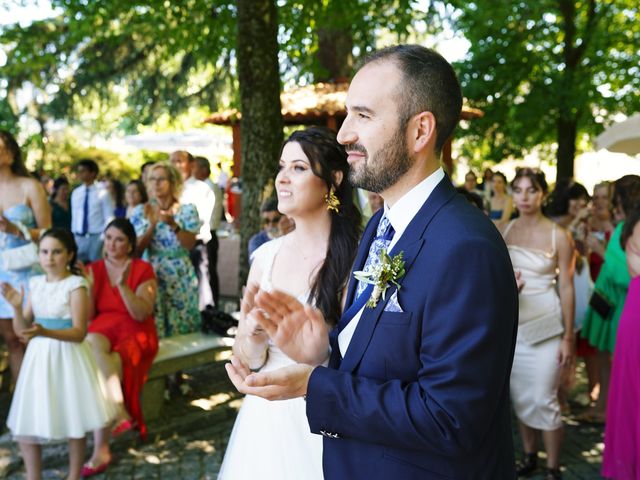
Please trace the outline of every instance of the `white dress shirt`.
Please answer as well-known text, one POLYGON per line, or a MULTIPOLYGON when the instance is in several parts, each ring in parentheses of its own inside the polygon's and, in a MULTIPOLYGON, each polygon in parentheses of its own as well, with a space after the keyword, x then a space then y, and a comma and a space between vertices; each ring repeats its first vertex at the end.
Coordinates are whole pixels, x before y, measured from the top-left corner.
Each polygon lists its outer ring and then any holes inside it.
MULTIPOLYGON (((442 167, 438 169, 400 198, 390 209, 386 202, 384 206, 385 213, 395 231, 393 238, 389 246, 389 252, 399 240, 410 223, 436 187, 445 176, 442 167)), ((344 358, 352 337, 365 307, 363 306, 354 316, 351 320, 338 336, 338 343, 342 357, 344 358)))
POLYGON ((211 189, 214 193, 214 197, 215 201, 210 224, 210 230, 214 232, 217 231, 220 226, 222 217, 223 209, 223 193, 221 188, 209 178, 206 178, 204 181, 211 189))
POLYGON ((179 201, 181 205, 192 204, 196 207, 201 224, 200 230, 195 239, 203 241, 206 245, 211 239, 210 223, 215 203, 215 197, 213 192, 209 186, 204 182, 199 180, 192 176, 187 179, 184 183, 182 193, 179 201))
POLYGON ((94 234, 102 234, 105 227, 114 217, 114 206, 108 191, 94 183, 89 186, 84 184, 74 189, 71 195, 71 212, 72 216, 71 229, 74 234, 83 234, 83 228, 84 202, 87 188, 89 192, 88 213, 88 231, 85 233, 94 234))

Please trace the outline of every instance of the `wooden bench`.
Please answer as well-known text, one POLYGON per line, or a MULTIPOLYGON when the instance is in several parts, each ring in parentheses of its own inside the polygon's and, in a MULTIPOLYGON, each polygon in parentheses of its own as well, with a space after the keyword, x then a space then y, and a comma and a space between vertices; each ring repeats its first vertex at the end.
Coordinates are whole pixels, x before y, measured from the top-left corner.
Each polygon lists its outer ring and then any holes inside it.
POLYGON ((216 361, 216 356, 220 351, 228 349, 233 345, 234 339, 210 334, 205 334, 197 332, 161 339, 159 345, 159 350, 149 374, 148 379, 144 387, 142 397, 142 407, 145 420, 149 421, 158 418, 164 401, 165 377, 178 371, 182 371, 216 361))

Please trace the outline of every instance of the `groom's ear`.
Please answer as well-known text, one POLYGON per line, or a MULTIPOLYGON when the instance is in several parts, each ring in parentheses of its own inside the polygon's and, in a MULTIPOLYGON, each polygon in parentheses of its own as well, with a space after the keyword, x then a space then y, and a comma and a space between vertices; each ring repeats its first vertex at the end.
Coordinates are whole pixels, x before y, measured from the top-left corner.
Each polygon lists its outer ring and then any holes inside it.
POLYGON ((343 171, 339 170, 335 170, 333 171, 332 172, 332 176, 333 182, 336 187, 340 187, 342 180, 343 182, 344 175, 343 171))

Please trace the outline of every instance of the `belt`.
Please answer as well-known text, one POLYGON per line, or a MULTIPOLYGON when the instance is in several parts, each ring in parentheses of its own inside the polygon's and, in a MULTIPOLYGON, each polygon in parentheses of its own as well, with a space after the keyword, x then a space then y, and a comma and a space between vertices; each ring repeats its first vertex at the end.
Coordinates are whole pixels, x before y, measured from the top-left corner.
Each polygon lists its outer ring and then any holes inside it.
POLYGON ((152 257, 162 258, 169 259, 175 259, 184 257, 187 258, 190 256, 187 250, 183 248, 175 248, 177 249, 165 250, 158 250, 150 249, 148 254, 152 257))

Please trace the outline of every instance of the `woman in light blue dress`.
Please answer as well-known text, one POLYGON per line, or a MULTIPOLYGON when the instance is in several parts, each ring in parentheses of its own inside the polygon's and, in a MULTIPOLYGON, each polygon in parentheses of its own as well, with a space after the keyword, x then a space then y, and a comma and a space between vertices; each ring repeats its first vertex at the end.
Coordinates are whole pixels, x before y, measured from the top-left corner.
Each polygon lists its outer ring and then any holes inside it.
POLYGON ((135 206, 130 218, 138 237, 138 252, 144 251, 156 274, 158 287, 154 314, 159 338, 198 331, 200 327, 200 313, 198 307, 198 283, 195 271, 189 257, 189 251, 195 244, 195 237, 200 228, 200 222, 195 205, 190 204, 180 205, 178 200, 182 184, 182 177, 172 164, 164 161, 151 166, 147 177, 148 203, 135 206))
MULTIPOLYGON (((24 164, 19 146, 13 136, 8 131, 0 130, 0 192, 0 253, 26 245, 33 239, 37 240, 40 230, 51 227, 51 211, 42 185, 30 176, 24 164)), ((1 296, 0 299, 0 332, 7 346, 13 382, 16 380, 24 353, 24 348, 13 330, 11 320, 14 311, 1 296)), ((20 269, 7 270, 0 258, 0 282, 8 282, 18 290, 22 287, 27 290, 28 279, 38 271, 35 265, 20 269)))

